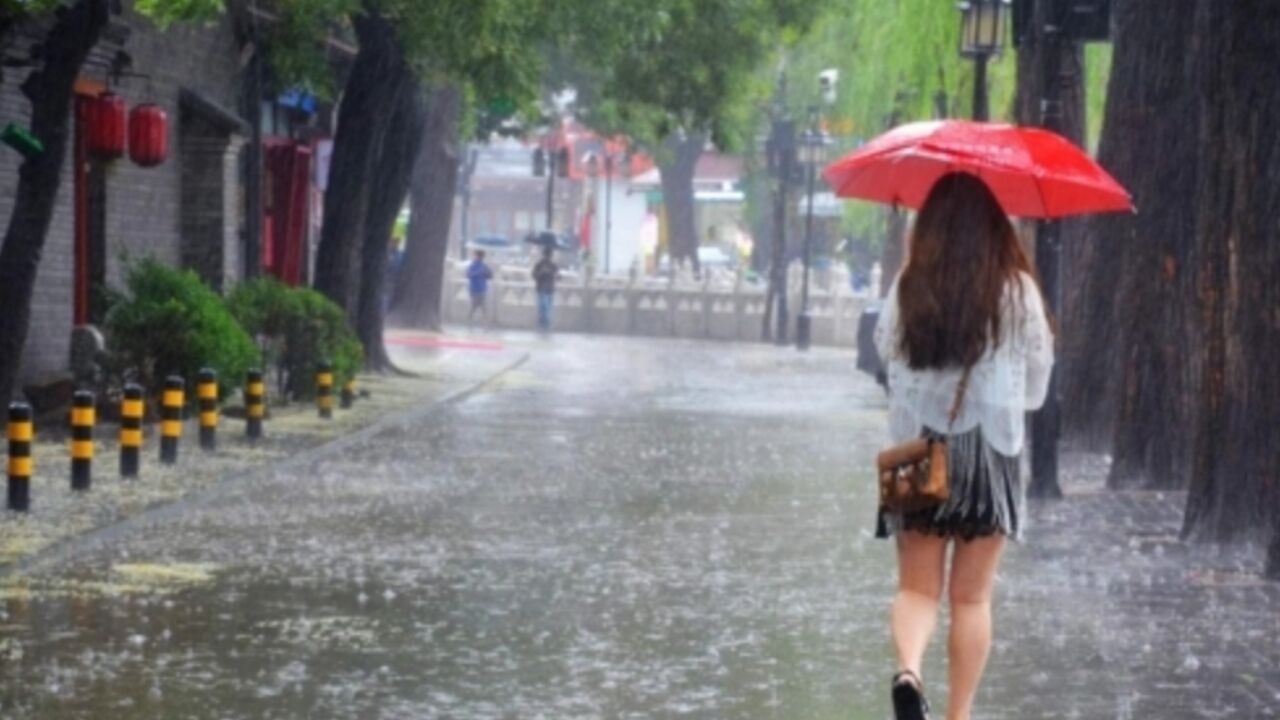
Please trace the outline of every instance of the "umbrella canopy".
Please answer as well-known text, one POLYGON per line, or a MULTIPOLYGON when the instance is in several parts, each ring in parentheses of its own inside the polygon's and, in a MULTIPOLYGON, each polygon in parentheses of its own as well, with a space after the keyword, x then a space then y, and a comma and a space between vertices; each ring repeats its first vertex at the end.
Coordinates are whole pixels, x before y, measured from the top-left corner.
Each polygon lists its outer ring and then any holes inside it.
POLYGON ((1045 130, 1003 124, 962 121, 935 121, 906 124, 887 132, 828 166, 822 175, 839 196, 920 208, 936 180, 950 172, 968 172, 985 181, 1008 215, 1030 218, 1056 218, 1078 214, 1134 210, 1129 193, 1080 149, 1061 136, 1045 130))
POLYGON ((566 238, 550 231, 543 231, 536 233, 532 233, 526 236, 525 242, 541 246, 545 248, 549 247, 558 250, 568 250, 573 247, 566 238))

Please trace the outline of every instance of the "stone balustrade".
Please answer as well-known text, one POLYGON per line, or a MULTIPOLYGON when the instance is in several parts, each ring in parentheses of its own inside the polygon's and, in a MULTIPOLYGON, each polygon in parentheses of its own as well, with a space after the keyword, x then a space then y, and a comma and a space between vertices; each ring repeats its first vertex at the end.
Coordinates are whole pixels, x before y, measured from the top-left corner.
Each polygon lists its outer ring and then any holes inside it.
MULTIPOLYGON (((557 285, 552 327, 559 332, 568 332, 755 342, 760 341, 766 295, 765 284, 748 283, 733 273, 710 273, 698 280, 685 268, 671 278, 612 276, 591 277, 565 273, 557 285)), ((849 288, 848 277, 841 267, 813 275, 810 296, 812 339, 814 345, 855 347, 859 315, 873 296, 871 292, 856 293, 849 288)), ((527 267, 498 268, 490 285, 488 300, 489 321, 496 328, 535 330, 536 326, 536 293, 527 267)), ((456 268, 446 281, 443 309, 448 323, 467 324, 470 307, 468 283, 456 268)), ((800 308, 800 268, 793 264, 788 277, 788 309, 793 318, 800 308)))

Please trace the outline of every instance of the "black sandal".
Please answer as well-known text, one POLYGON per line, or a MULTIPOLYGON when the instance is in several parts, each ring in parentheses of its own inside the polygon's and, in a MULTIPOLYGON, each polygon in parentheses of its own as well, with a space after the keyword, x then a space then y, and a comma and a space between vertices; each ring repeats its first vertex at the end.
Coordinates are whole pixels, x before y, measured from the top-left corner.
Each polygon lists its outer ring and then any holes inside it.
POLYGON ((928 720, 929 705, 923 694, 923 684, 919 677, 913 672, 909 670, 904 670, 893 676, 891 696, 896 720, 928 720))

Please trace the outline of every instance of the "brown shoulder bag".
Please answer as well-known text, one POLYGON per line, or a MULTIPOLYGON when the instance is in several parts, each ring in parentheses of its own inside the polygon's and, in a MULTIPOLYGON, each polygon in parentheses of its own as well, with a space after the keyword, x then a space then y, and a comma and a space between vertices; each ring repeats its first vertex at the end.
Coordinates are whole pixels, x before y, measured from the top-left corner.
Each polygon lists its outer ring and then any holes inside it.
MULTIPOLYGON (((935 507, 947 501, 950 491, 947 463, 947 444, 945 439, 922 438, 892 446, 877 455, 881 509, 897 513, 911 513, 935 507)), ((956 396, 949 414, 949 423, 953 425, 958 415, 969 381, 970 367, 966 367, 957 389, 956 396)))

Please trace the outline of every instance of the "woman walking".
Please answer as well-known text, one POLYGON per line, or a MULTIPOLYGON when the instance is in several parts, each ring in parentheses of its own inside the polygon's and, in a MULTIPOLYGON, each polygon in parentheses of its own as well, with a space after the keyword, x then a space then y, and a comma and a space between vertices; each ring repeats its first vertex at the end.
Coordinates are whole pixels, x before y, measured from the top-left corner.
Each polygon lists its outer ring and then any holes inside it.
POLYGON ((876 347, 887 368, 890 393, 890 433, 895 443, 923 437, 946 438, 950 492, 944 503, 908 514, 879 509, 877 537, 896 536, 900 581, 889 619, 899 667, 890 691, 898 720, 923 720, 928 717, 922 675, 923 656, 933 633, 945 585, 952 615, 948 645, 949 698, 946 720, 968 720, 992 641, 991 601, 993 584, 1006 539, 1020 540, 1026 519, 1019 457, 1024 443, 1024 412, 1039 407, 1045 400, 1053 358, 1053 337, 1037 283, 1008 218, 987 186, 973 174, 944 174, 931 190, 912 229, 906 265, 887 295, 875 333, 876 347), (946 559, 949 546, 953 550, 949 576, 946 559))

